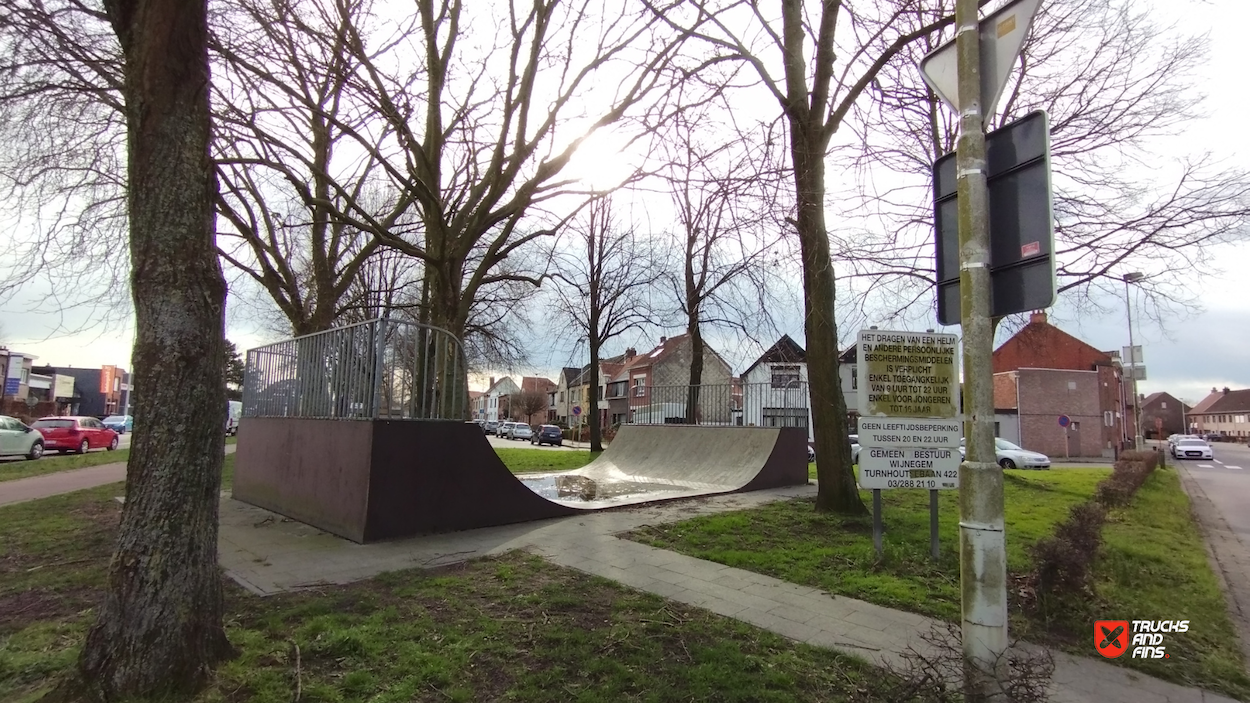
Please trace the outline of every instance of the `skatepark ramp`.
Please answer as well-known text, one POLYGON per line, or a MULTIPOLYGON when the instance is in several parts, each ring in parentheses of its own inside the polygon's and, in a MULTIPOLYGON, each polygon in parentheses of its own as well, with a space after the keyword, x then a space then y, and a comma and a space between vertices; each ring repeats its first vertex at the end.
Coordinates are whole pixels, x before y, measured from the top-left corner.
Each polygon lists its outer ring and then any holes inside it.
POLYGON ((649 502, 805 484, 808 479, 805 430, 797 428, 709 427, 681 425, 623 426, 606 452, 584 467, 570 471, 514 476, 502 463, 477 425, 451 420, 344 420, 282 417, 253 417, 240 424, 233 497, 361 543, 426 533, 459 530, 536 520, 649 502))

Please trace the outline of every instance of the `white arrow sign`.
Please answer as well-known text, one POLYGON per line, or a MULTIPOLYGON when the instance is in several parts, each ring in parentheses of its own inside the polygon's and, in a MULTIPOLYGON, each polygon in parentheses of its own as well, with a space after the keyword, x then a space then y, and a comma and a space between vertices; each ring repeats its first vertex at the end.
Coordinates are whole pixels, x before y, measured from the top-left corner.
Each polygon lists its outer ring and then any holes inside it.
MULTIPOLYGON (((989 15, 979 23, 980 48, 981 110, 984 119, 988 122, 1011 74, 1041 0, 1015 0, 989 15)), ((956 41, 952 39, 924 57, 920 63, 920 69, 925 80, 940 97, 955 110, 959 110, 956 41)))

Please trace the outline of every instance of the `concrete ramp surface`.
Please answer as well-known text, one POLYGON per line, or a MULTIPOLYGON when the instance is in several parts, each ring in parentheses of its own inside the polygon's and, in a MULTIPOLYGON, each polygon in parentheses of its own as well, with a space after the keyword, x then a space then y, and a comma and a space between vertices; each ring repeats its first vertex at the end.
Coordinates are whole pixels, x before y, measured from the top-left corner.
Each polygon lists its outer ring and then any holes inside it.
POLYGON ((807 482, 805 435, 799 439, 795 456, 786 457, 783 435, 790 432, 776 428, 703 427, 675 425, 624 425, 602 455, 586 466, 575 470, 538 474, 521 474, 516 477, 534 492, 556 503, 579 509, 590 510, 686 497, 802 484, 807 482))
POLYGON ((805 430, 794 428, 663 426, 623 426, 605 452, 589 465, 572 471, 514 476, 498 457, 477 425, 452 420, 330 420, 299 418, 247 418, 240 424, 233 497, 361 543, 426 533, 452 531, 564 516, 581 512, 663 500, 806 484, 808 479, 805 430))

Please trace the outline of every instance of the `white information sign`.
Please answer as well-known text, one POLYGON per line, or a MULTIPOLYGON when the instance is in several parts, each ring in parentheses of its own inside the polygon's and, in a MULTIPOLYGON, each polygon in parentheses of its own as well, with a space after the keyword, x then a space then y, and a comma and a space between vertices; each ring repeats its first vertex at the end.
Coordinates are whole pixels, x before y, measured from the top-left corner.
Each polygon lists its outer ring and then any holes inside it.
POLYGON ((962 458, 957 448, 877 447, 862 447, 859 457, 859 486, 865 489, 917 488, 935 490, 959 488, 959 468, 962 458))
POLYGON ((957 366, 958 336, 953 334, 921 333, 897 331, 860 330, 857 342, 858 410, 861 416, 881 416, 919 418, 955 418, 959 415, 957 366))
POLYGON ((916 418, 872 417, 860 417, 858 421, 858 442, 863 447, 958 447, 963 431, 962 422, 955 420, 916 418))

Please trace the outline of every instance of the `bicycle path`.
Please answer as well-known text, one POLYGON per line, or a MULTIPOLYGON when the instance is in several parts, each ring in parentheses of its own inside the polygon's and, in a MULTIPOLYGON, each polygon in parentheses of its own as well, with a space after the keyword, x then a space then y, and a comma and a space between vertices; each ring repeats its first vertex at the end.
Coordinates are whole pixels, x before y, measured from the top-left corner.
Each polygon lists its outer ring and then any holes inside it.
MULTIPOLYGON (((9 505, 124 481, 126 476, 126 461, 112 463, 58 472, 8 481, 0 482, 0 506, 9 505)), ((235 453, 236 444, 225 445, 225 454, 235 453)))

